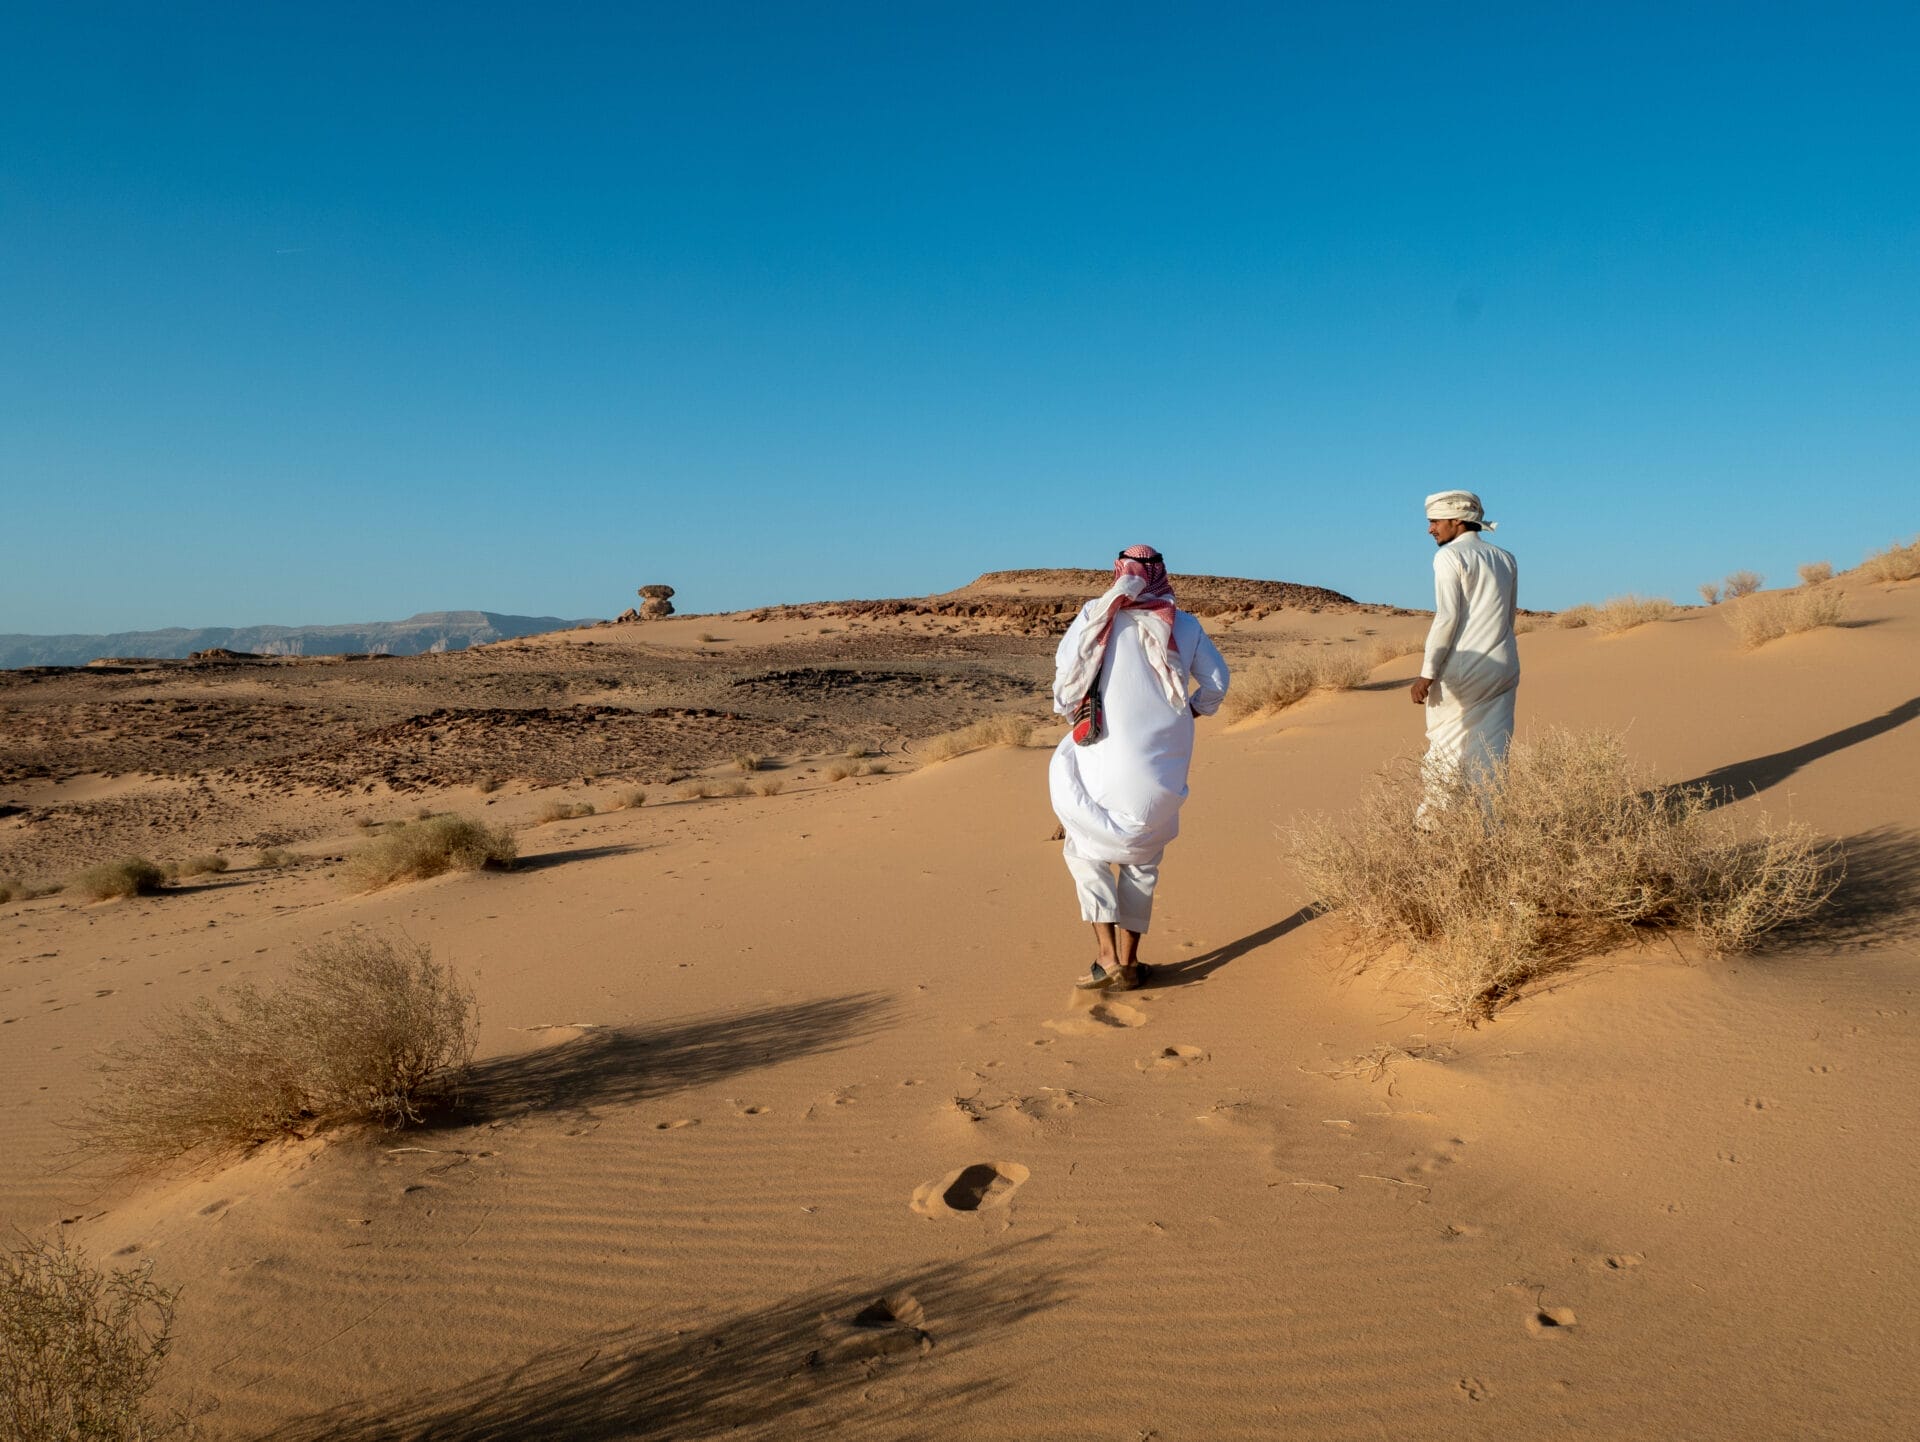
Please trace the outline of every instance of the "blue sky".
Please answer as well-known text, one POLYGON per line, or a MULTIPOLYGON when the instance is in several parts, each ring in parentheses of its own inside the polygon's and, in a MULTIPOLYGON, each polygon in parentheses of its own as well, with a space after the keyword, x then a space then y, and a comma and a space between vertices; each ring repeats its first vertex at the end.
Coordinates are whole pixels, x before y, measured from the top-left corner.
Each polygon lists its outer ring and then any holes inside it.
POLYGON ((1550 607, 1635 589, 1691 600, 1695 583, 1747 566, 1786 581, 1801 560, 1841 563, 1920 527, 1920 10, 1889 5, 725 4, 12 6, 0 68, 0 632, 394 618, 428 608, 610 616, 646 581, 675 584, 683 610, 948 589, 989 568, 1104 563, 1122 543, 1154 541, 1179 569, 1323 583, 1367 600, 1430 603, 1422 495, 1452 485, 1480 489, 1523 566, 1523 601, 1550 607))

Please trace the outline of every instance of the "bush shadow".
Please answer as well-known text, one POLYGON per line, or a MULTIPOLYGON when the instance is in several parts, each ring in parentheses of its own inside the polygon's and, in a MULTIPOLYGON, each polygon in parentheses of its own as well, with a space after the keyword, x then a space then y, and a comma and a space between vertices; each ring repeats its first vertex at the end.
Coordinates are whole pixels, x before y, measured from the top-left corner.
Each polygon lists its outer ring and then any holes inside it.
POLYGON ((1920 830, 1888 826, 1861 833, 1836 843, 1845 870, 1841 882, 1828 902, 1811 916, 1784 925, 1760 938, 1754 949, 1765 952, 1802 948, 1841 949, 1910 941, 1920 937, 1920 830))
POLYGON ((422 1396, 417 1388, 295 1421, 274 1434, 285 1442, 518 1442, 545 1437, 604 1442, 618 1438, 829 1437, 847 1426, 840 1404, 858 1401, 863 1432, 881 1424, 897 1436, 972 1435, 976 1407, 1015 1384, 1008 1372, 965 1381, 945 1377, 948 1360, 1071 1298, 1064 1269, 1037 1251, 1051 1237, 1041 1236, 964 1259, 837 1282, 689 1331, 666 1334, 645 1322, 589 1334, 467 1383, 422 1396), (878 1303, 913 1316, 911 1327, 854 1323, 878 1303), (890 1386, 874 1389, 878 1369, 884 1369, 890 1386))
POLYGON ((710 1083, 748 1070, 844 1048, 879 1032, 891 1019, 891 999, 878 993, 859 993, 792 1004, 738 1010, 687 1020, 639 1027, 599 1029, 552 1047, 476 1062, 461 1084, 459 1102, 439 1119, 440 1127, 470 1125, 533 1112, 638 1102, 673 1091, 710 1083))
POLYGON ((630 843, 626 844, 607 844, 568 850, 553 851, 517 858, 511 866, 502 869, 510 874, 520 874, 537 872, 571 863, 630 854, 655 848, 649 844, 630 843))

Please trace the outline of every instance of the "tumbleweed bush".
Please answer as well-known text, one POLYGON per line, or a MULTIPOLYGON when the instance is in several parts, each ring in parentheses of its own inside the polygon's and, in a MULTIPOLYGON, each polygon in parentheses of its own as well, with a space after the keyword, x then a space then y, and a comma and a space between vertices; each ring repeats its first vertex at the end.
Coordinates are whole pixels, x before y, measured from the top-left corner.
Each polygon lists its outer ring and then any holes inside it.
POLYGON ((1391 769, 1355 810, 1343 818, 1311 817, 1294 826, 1290 849, 1321 910, 1343 916, 1364 961, 1389 956, 1419 980, 1435 1012, 1470 1021, 1490 1014, 1525 981, 1654 929, 1693 931, 1711 953, 1738 950, 1772 928, 1809 914, 1829 898, 1840 877, 1836 850, 1802 827, 1761 822, 1745 837, 1715 811, 1716 797, 1706 785, 1658 788, 1628 760, 1618 736, 1548 731, 1475 781, 1455 786, 1427 830, 1414 824, 1423 791, 1417 767, 1391 769))
MULTIPOLYGON (((1035 725, 1030 719, 1009 713, 1001 713, 985 717, 957 730, 933 737, 923 744, 920 754, 922 760, 929 763, 945 761, 963 754, 992 747, 1025 747, 1030 741, 1035 725)), ((884 768, 856 768, 851 774, 864 775, 884 768)))
POLYGON ((1869 554, 1856 572, 1868 580, 1878 582, 1896 582, 1910 580, 1920 576, 1920 537, 1909 543, 1895 543, 1883 550, 1869 554))
POLYGON ((1750 570, 1741 570, 1730 574, 1724 580, 1725 596, 1730 600, 1746 597, 1758 592, 1764 584, 1764 576, 1750 570))
POLYGON ((1366 682, 1376 662, 1371 654, 1352 647, 1314 649, 1290 649, 1258 663, 1234 678, 1221 712, 1229 723, 1255 716, 1273 713, 1298 703, 1317 690, 1349 690, 1366 682))
POLYGON ((1753 649, 1784 636, 1840 623, 1846 605, 1842 593, 1834 588, 1812 587, 1805 589, 1763 593, 1747 597, 1724 608, 1723 612, 1744 649, 1753 649))
POLYGON ((1644 624, 1667 619, 1674 614, 1676 607, 1672 602, 1663 598, 1649 598, 1628 594, 1609 599, 1594 612, 1592 620, 1599 629, 1610 634, 1617 634, 1644 624))
POLYGON ((101 863, 82 871, 71 880, 70 886, 92 901, 153 894, 163 886, 167 878, 162 868, 143 857, 131 856, 116 861, 101 863))
POLYGON ((1834 567, 1830 561, 1819 561, 1799 565, 1797 573, 1801 583, 1809 586, 1820 585, 1832 579, 1834 574, 1834 567))
POLYGON ((404 880, 425 879, 454 870, 509 867, 517 857, 517 842, 509 831, 491 828, 465 817, 448 814, 413 823, 397 823, 350 854, 347 866, 348 881, 362 890, 371 890, 404 880))
POLYGON ((244 982, 152 1019, 141 1036, 111 1050, 102 1064, 102 1089, 77 1126, 82 1146, 150 1164, 196 1152, 221 1153, 357 1120, 395 1127, 417 1122, 430 1102, 450 1094, 471 1061, 475 1040, 474 1000, 469 988, 423 944, 354 931, 302 949, 286 980, 265 989, 244 982))
POLYGON ((82 1253, 63 1244, 26 1242, 0 1255, 0 1435, 12 1442, 149 1442, 193 1435, 193 1426, 183 1415, 157 1413, 147 1402, 169 1350, 176 1295, 153 1282, 150 1263, 127 1270, 96 1271, 82 1253))

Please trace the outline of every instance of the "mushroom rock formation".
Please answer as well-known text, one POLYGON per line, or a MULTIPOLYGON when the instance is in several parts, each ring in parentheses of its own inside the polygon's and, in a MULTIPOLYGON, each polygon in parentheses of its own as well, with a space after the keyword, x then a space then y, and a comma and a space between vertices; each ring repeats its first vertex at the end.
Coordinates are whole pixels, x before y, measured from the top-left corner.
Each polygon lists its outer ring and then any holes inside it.
POLYGON ((668 585, 654 584, 639 587, 637 593, 642 599, 638 619, 658 619, 673 615, 675 611, 670 599, 675 593, 674 588, 668 585))

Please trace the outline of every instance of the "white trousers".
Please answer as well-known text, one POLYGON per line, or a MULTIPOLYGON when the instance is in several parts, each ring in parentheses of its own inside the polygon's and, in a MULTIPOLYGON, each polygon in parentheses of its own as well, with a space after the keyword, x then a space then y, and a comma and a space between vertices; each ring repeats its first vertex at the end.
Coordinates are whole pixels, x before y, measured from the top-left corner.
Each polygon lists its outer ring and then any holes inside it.
POLYGON ((1162 852, 1145 864, 1099 862, 1081 857, 1072 850, 1070 841, 1062 853, 1074 881, 1083 921, 1091 923, 1113 923, 1128 931, 1144 934, 1148 931, 1162 852))

